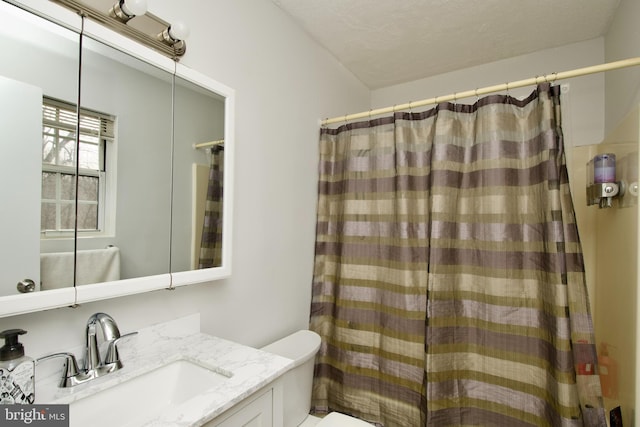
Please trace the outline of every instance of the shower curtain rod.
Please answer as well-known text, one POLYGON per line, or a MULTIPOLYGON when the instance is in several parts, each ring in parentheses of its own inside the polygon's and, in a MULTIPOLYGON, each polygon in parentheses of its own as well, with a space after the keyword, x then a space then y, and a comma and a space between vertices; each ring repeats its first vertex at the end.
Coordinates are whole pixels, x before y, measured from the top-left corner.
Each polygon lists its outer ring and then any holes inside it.
POLYGON ((418 101, 383 108, 375 109, 364 112, 352 114, 326 119, 321 122, 323 126, 335 123, 339 123, 357 119, 368 118, 372 116, 390 113, 439 103, 440 102, 450 101, 469 97, 476 96, 533 85, 545 82, 549 82, 603 72, 612 70, 640 65, 640 57, 636 57, 623 60, 556 73, 549 74, 512 82, 465 91, 418 101))
POLYGON ((196 149, 201 148, 205 148, 217 145, 223 145, 224 143, 224 139, 219 139, 221 140, 209 141, 211 142, 206 142, 195 144, 193 144, 193 148, 196 149))

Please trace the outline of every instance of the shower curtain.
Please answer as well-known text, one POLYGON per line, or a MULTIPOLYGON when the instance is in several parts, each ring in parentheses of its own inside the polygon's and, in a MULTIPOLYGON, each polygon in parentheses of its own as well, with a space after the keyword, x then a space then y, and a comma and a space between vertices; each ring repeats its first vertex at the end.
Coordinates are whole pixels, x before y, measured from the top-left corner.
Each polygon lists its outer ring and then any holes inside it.
POLYGON ((312 411, 319 414, 337 410, 383 426, 605 426, 582 256, 566 172, 560 117, 560 89, 543 83, 524 100, 497 94, 480 99, 473 105, 442 103, 429 111, 396 113, 391 117, 321 129, 317 231, 310 328, 321 335, 322 343, 315 365, 312 411))
POLYGON ((222 145, 217 145, 211 148, 211 152, 207 194, 198 268, 200 269, 221 266, 222 262, 222 215, 223 193, 224 157, 224 149, 222 145))

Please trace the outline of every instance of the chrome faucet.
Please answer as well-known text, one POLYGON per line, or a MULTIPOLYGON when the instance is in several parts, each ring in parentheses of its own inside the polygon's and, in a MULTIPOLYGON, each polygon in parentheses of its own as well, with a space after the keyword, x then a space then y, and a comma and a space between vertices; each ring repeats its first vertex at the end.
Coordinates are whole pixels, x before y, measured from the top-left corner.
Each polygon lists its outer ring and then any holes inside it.
POLYGON ((114 319, 106 313, 96 313, 89 317, 86 326, 86 342, 84 366, 84 370, 79 370, 74 354, 65 352, 52 354, 38 359, 38 363, 45 360, 57 357, 65 357, 65 364, 63 377, 59 387, 71 387, 118 370, 123 366, 119 356, 117 346, 121 339, 137 334, 137 332, 121 335, 117 325, 114 319), (104 361, 101 358, 98 343, 98 325, 107 348, 104 361))
POLYGON ((100 325, 105 342, 109 343, 109 346, 115 346, 114 342, 121 337, 120 332, 114 319, 106 313, 94 313, 88 320, 86 326, 85 372, 88 374, 98 376, 104 373, 111 372, 120 368, 122 366, 117 367, 119 360, 110 362, 108 366, 102 363, 97 342, 97 325, 100 325))

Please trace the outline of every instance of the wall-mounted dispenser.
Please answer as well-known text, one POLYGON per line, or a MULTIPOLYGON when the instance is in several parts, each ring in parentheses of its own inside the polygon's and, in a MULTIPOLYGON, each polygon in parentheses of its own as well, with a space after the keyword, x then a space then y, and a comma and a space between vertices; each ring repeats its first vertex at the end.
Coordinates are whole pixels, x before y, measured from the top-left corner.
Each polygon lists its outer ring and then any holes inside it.
POLYGON ((620 196, 624 193, 622 183, 616 181, 616 159, 615 154, 609 153, 605 153, 596 156, 587 163, 587 205, 592 205, 597 204, 601 208, 608 208, 612 206, 612 201, 613 197, 620 196))

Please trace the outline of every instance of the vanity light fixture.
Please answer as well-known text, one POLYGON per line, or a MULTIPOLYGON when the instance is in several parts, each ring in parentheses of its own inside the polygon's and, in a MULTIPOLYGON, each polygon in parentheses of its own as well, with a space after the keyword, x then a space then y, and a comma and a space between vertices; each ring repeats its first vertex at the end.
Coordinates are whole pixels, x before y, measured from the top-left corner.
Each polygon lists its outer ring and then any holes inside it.
POLYGON ((162 41, 172 47, 180 54, 184 54, 186 47, 184 40, 188 37, 190 33, 190 29, 181 21, 177 21, 169 26, 157 35, 158 40, 162 41))
POLYGON ((55 3, 60 4, 76 12, 82 16, 102 24, 115 31, 147 46, 176 61, 186 52, 186 44, 185 40, 189 34, 189 28, 182 23, 177 22, 172 25, 147 11, 147 0, 118 0, 114 3, 110 0, 49 0, 55 3))
POLYGON ((118 19, 122 22, 125 23, 134 17, 144 15, 147 11, 147 4, 146 0, 118 0, 111 8, 109 11, 109 15, 118 19))

